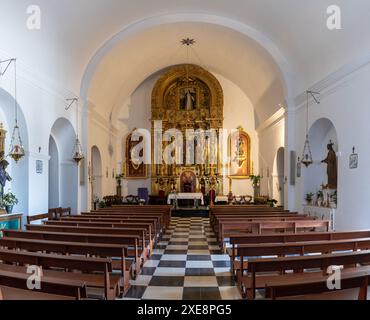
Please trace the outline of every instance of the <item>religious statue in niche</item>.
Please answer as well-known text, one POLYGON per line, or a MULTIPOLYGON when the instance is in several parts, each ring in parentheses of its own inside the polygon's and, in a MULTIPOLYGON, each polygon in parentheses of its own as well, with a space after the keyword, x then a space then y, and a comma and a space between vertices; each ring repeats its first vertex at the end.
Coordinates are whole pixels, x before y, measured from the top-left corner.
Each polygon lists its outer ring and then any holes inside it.
POLYGON ((197 95, 196 88, 192 87, 188 87, 190 88, 186 88, 180 89, 180 109, 186 111, 191 111, 196 109, 197 103, 197 95))
POLYGON ((337 157, 336 153, 333 148, 334 144, 331 140, 330 142, 327 146, 328 152, 327 158, 323 160, 322 159, 322 163, 326 163, 327 165, 327 169, 328 183, 326 187, 329 189, 337 189, 337 157))
POLYGON ((230 162, 230 176, 235 179, 248 179, 252 173, 251 166, 251 141, 249 136, 240 126, 237 133, 236 131, 235 136, 230 136, 229 141, 229 152, 231 161, 230 162))
MULTIPOLYGON (((132 152, 133 148, 139 144, 143 144, 143 137, 140 137, 139 141, 132 141, 132 134, 131 134, 127 137, 126 142, 126 161, 125 165, 126 169, 124 170, 126 174, 125 173, 125 178, 128 179, 143 179, 147 178, 148 175, 147 170, 147 165, 144 163, 139 164, 139 163, 138 159, 133 159, 132 156, 132 152)), ((139 156, 139 157, 143 158, 144 156, 144 150, 141 150, 139 156)))

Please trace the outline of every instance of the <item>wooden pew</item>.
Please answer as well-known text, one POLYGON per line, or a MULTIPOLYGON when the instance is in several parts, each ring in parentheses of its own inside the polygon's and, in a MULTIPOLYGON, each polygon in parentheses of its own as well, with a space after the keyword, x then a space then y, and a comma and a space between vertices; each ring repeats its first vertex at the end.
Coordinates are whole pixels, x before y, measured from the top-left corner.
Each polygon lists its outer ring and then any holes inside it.
MULTIPOLYGON (((139 249, 140 236, 136 235, 129 236, 116 234, 107 234, 98 229, 67 227, 39 226, 30 225, 26 227, 28 231, 8 230, 3 230, 4 237, 41 240, 56 241, 64 241, 67 239, 71 242, 77 242, 97 244, 115 244, 128 246, 127 257, 134 259, 134 270, 132 276, 135 278, 139 273, 140 275, 141 268, 144 262, 143 251, 139 249)), ((114 262, 115 269, 117 269, 114 262)))
POLYGON ((215 225, 211 226, 214 231, 216 235, 219 235, 221 231, 221 225, 224 224, 231 224, 241 222, 255 222, 278 221, 292 221, 307 220, 311 221, 317 219, 306 217, 308 216, 303 215, 287 216, 282 215, 284 216, 276 215, 278 216, 249 216, 231 217, 233 218, 227 217, 221 217, 216 219, 214 224, 215 225))
POLYGON ((51 212, 49 212, 47 213, 34 215, 32 216, 27 216, 27 224, 31 224, 33 222, 43 220, 52 220, 53 218, 53 216, 51 212))
POLYGON ((67 300, 71 299, 76 300, 87 299, 87 294, 85 282, 78 280, 61 279, 44 276, 41 277, 41 288, 34 291, 28 289, 27 285, 27 281, 30 275, 31 274, 2 270, 2 266, 0 263, 0 285, 2 289, 5 300, 37 300, 41 299, 54 300, 67 300))
MULTIPOLYGON (((266 273, 275 273, 284 270, 320 269, 326 274, 327 268, 331 266, 366 264, 370 263, 370 251, 366 250, 367 251, 362 251, 347 253, 325 254, 317 256, 281 257, 283 258, 264 258, 250 259, 248 262, 248 271, 246 275, 244 274, 243 259, 243 255, 241 258, 241 282, 243 295, 255 300, 257 286, 261 286, 257 282, 257 273, 261 272, 266 273)), ((275 275, 275 280, 280 282, 287 278, 300 280, 312 276, 316 276, 315 272, 306 272, 306 273, 279 275, 275 275)), ((262 282, 264 288, 267 282, 269 283, 273 282, 273 276, 270 276, 268 280, 266 276, 260 276, 266 278, 261 281, 260 277, 258 277, 258 281, 262 282)), ((368 271, 370 267, 361 267, 368 271)))
POLYGON ((132 220, 125 222, 120 222, 116 223, 114 222, 94 221, 94 218, 90 221, 86 221, 77 219, 67 219, 69 220, 46 221, 44 224, 48 226, 69 226, 88 227, 92 227, 116 229, 129 229, 134 228, 147 230, 150 239, 148 239, 153 241, 153 221, 146 221, 132 220))
POLYGON ((22 265, 32 265, 42 267, 44 275, 54 278, 78 280, 84 281, 88 287, 99 288, 104 288, 104 297, 107 299, 114 299, 120 292, 121 275, 111 275, 112 269, 112 263, 111 259, 101 258, 92 258, 60 255, 40 253, 17 251, 4 249, 0 249, 0 259, 3 263, 2 269, 8 264, 12 264, 11 270, 18 270, 24 273, 27 267, 19 267, 22 265), (64 272, 59 270, 67 270, 76 270, 82 273, 70 272, 64 272), (52 269, 59 269, 56 271, 50 269, 52 269))
POLYGON ((280 299, 285 300, 367 300, 368 296, 369 286, 370 270, 363 270, 354 270, 348 273, 342 275, 340 280, 341 290, 333 290, 329 289, 327 283, 328 275, 319 275, 306 279, 291 281, 285 279, 284 282, 266 283, 265 294, 266 298, 274 300, 280 299))
POLYGON ((130 273, 132 265, 130 261, 126 261, 126 257, 128 254, 128 247, 123 245, 107 244, 96 244, 73 242, 63 242, 43 240, 37 240, 5 237, 5 238, 0 239, 0 248, 23 250, 31 252, 35 252, 56 253, 66 255, 76 255, 93 256, 107 258, 112 258, 112 265, 114 270, 120 270, 122 279, 123 279, 122 286, 123 292, 126 293, 130 286, 130 273), (116 264, 113 263, 113 258, 117 258, 120 260, 115 260, 116 264))
MULTIPOLYGON (((151 241, 151 248, 152 248, 160 234, 159 230, 161 229, 158 219, 152 218, 141 218, 125 217, 109 218, 97 216, 88 216, 90 217, 82 216, 75 216, 71 217, 67 217, 59 219, 58 222, 54 221, 45 224, 52 225, 57 225, 60 221, 64 222, 73 223, 79 223, 80 226, 83 223, 95 224, 97 227, 99 223, 101 227, 102 226, 107 226, 111 225, 114 227, 124 227, 128 225, 132 228, 132 224, 148 224, 151 226, 148 229, 148 236, 151 241)), ((148 227, 146 225, 143 227, 148 227)))
POLYGON ((95 213, 100 212, 98 213, 108 212, 112 213, 116 212, 121 213, 134 213, 138 215, 145 213, 160 213, 164 216, 166 228, 169 226, 171 217, 171 206, 155 206, 147 205, 143 206, 137 205, 112 205, 114 206, 110 207, 91 212, 91 213, 95 213))
POLYGON ((276 217, 289 217, 306 216, 307 218, 307 215, 298 215, 298 212, 278 212, 258 211, 252 211, 248 212, 236 212, 222 213, 212 214, 210 217, 210 223, 212 227, 217 224, 217 220, 223 218, 230 218, 239 219, 243 217, 247 218, 251 218, 276 217))
POLYGON ((231 259, 232 270, 233 274, 237 269, 238 271, 240 263, 236 259, 238 256, 236 250, 236 248, 244 244, 268 244, 277 243, 279 244, 297 242, 322 241, 327 241, 353 239, 370 238, 370 230, 365 230, 361 231, 339 232, 321 232, 299 233, 294 234, 290 233, 278 234, 267 234, 257 235, 253 234, 235 235, 231 235, 230 238, 231 250, 227 250, 231 259))
MULTIPOLYGON (((152 219, 156 220, 156 225, 157 227, 154 233, 157 238, 164 232, 166 228, 166 224, 164 223, 164 219, 163 215, 157 214, 143 214, 138 217, 136 214, 120 213, 111 213, 105 212, 107 213, 82 213, 81 215, 75 216, 70 217, 70 219, 78 218, 79 219, 102 219, 110 221, 114 219, 115 220, 138 220, 140 221, 144 219, 152 219)), ((67 218, 62 218, 65 219, 67 218)))
POLYGON ((311 229, 323 228, 326 232, 330 230, 330 221, 318 220, 301 220, 296 221, 281 221, 245 222, 241 221, 237 222, 230 222, 220 223, 220 232, 218 236, 218 240, 223 247, 224 245, 224 239, 228 237, 236 232, 247 233, 251 232, 254 233, 261 234, 265 231, 284 230, 284 232, 290 231, 294 233, 311 229))

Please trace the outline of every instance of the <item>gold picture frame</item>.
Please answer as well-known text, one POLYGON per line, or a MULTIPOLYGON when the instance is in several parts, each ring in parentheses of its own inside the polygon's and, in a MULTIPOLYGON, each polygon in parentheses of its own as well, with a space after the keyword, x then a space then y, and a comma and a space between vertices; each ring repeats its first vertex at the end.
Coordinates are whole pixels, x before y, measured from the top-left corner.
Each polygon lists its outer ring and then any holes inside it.
POLYGON ((229 135, 228 144, 229 155, 228 174, 230 179, 239 180, 245 180, 250 179, 251 175, 253 175, 253 166, 251 148, 251 139, 248 133, 244 131, 243 127, 239 127, 237 132, 239 136, 239 138, 237 142, 239 146, 233 145, 232 133, 229 135))

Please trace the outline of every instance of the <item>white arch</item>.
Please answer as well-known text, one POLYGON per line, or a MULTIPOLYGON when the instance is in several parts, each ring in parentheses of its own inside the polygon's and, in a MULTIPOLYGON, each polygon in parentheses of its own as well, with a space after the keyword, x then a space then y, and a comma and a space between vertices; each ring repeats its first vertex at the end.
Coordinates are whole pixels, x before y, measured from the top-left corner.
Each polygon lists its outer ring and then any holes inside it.
MULTIPOLYGON (((8 160, 10 164, 8 170, 13 180, 11 183, 7 183, 4 192, 7 192, 10 187, 12 191, 17 197, 19 200, 19 204, 14 208, 14 212, 20 212, 27 216, 29 212, 29 139, 27 123, 20 105, 17 105, 18 111, 18 120, 22 142, 26 152, 26 156, 22 159, 17 164, 13 161, 8 160)), ((4 128, 8 131, 5 146, 5 154, 8 154, 14 123, 14 118, 15 114, 14 112, 15 102, 13 96, 0 87, 0 113, 4 118, 0 120, 4 122, 4 128)))
POLYGON ((194 12, 185 13, 165 14, 151 17, 143 20, 138 21, 128 26, 108 40, 96 53, 89 62, 82 79, 81 84, 80 97, 87 102, 88 95, 88 91, 96 69, 107 53, 108 53, 119 43, 137 34, 153 27, 165 24, 169 24, 183 22, 206 23, 213 24, 229 28, 242 34, 254 40, 268 52, 280 70, 284 83, 283 83, 288 102, 293 91, 292 90, 290 81, 292 72, 288 63, 281 51, 270 39, 260 32, 253 28, 236 20, 221 16, 194 12))
POLYGON ((103 172, 101 153, 99 149, 95 144, 91 149, 91 168, 92 172, 91 173, 93 181, 92 185, 93 191, 93 197, 96 197, 100 199, 98 200, 102 200, 103 194, 102 186, 103 172))
POLYGON ((278 205, 284 206, 285 188, 284 183, 285 185, 285 149, 284 147, 280 147, 277 151, 274 162, 273 171, 273 189, 272 187, 273 193, 273 197, 278 201, 278 205))
POLYGON ((58 149, 59 163, 59 192, 60 206, 65 207, 71 207, 73 212, 77 212, 78 204, 78 167, 72 159, 73 148, 76 137, 75 131, 70 121, 63 117, 56 120, 51 130, 51 134, 54 139, 58 149))

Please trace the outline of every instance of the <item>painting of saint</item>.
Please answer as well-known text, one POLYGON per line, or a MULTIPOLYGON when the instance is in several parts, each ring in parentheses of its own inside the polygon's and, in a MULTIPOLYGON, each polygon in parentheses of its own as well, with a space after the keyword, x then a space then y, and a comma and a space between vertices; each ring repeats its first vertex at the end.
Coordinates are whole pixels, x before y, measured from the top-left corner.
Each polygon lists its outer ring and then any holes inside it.
MULTIPOLYGON (((126 142, 126 164, 125 162, 126 171, 125 169, 126 175, 126 179, 134 179, 147 178, 148 174, 147 169, 147 165, 143 163, 140 164, 140 159, 136 159, 132 157, 132 152, 133 148, 139 144, 143 143, 143 137, 140 138, 139 141, 132 141, 132 134, 131 134, 127 137, 126 142)), ((144 150, 141 150, 137 157, 141 157, 141 159, 144 155, 144 150)))
POLYGON ((238 179, 248 179, 252 173, 251 162, 251 140, 248 134, 241 129, 233 135, 230 135, 229 145, 230 151, 230 170, 229 174, 231 178, 238 179))
POLYGON ((180 90, 180 110, 189 111, 195 110, 197 105, 197 95, 196 88, 185 88, 180 90))

